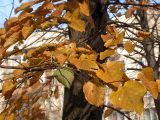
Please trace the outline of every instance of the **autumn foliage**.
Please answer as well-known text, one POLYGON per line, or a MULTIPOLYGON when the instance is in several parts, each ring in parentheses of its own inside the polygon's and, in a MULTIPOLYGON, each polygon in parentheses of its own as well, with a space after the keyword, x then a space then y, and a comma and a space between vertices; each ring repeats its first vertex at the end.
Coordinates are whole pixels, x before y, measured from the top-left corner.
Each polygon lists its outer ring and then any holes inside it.
MULTIPOLYGON (((34 0, 29 2, 21 4, 15 11, 17 13, 17 17, 13 17, 6 20, 4 24, 4 28, 0 28, 0 63, 2 68, 14 69, 13 72, 13 77, 6 78, 3 82, 2 89, 2 93, 7 103, 6 107, 0 115, 0 120, 13 120, 16 118, 32 119, 44 116, 44 109, 41 108, 41 104, 44 103, 48 96, 47 91, 49 90, 49 86, 53 79, 55 78, 69 89, 73 82, 78 71, 84 71, 90 76, 90 80, 85 82, 83 86, 83 90, 85 98, 90 104, 100 107, 104 105, 105 92, 106 86, 112 89, 109 99, 112 105, 116 108, 120 108, 129 111, 134 111, 140 115, 144 110, 144 103, 143 98, 147 91, 149 91, 153 98, 157 99, 159 90, 158 87, 159 81, 155 79, 153 68, 149 66, 144 67, 134 79, 129 78, 125 72, 125 64, 120 61, 111 61, 107 59, 120 54, 117 52, 119 48, 126 50, 129 56, 133 52, 137 44, 138 43, 130 40, 124 40, 126 32, 124 28, 120 29, 113 23, 104 25, 105 33, 99 33, 104 43, 106 49, 98 53, 92 49, 92 47, 86 43, 82 46, 79 46, 77 42, 67 40, 63 42, 55 43, 45 43, 40 46, 33 49, 28 49, 24 53, 24 48, 18 47, 23 44, 31 34, 37 30, 42 31, 48 31, 57 28, 62 24, 67 24, 69 28, 79 32, 85 32, 86 28, 88 24, 94 28, 94 23, 92 19, 90 6, 91 2, 90 0, 84 0, 80 2, 76 0, 72 2, 58 2, 58 0, 34 0), (17 66, 7 66, 3 65, 3 61, 13 55, 24 55, 24 63, 22 63, 17 66), (53 76, 43 84, 40 79, 45 70, 50 70, 54 70, 53 76), (8 49, 13 46, 15 46, 13 50, 9 52, 8 49), (39 6, 35 10, 35 5, 39 6), (43 91, 40 95, 39 91, 43 91)), ((150 5, 146 0, 142 0, 139 2, 130 1, 126 0, 125 4, 138 4, 128 8, 125 13, 125 18, 131 18, 136 11, 147 11, 147 7, 140 7, 137 5, 150 5)), ((140 27, 135 36, 140 42, 146 41, 144 40, 151 35, 151 33, 142 29, 140 27)), ((108 4, 111 13, 116 13, 121 7, 110 5, 106 2, 105 4, 108 4)), ((116 14, 119 18, 120 14, 116 14)))

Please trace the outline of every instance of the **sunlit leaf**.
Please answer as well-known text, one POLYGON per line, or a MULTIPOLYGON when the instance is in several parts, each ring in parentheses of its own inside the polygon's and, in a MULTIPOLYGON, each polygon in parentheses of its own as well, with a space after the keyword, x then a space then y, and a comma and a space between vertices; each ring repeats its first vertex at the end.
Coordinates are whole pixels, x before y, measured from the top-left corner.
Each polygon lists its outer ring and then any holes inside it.
POLYGON ((4 57, 6 52, 6 48, 5 48, 2 46, 0 46, 0 59, 4 57))
POLYGON ((24 10, 32 6, 37 3, 44 1, 42 0, 35 0, 33 1, 32 1, 24 3, 21 4, 19 8, 18 6, 15 10, 15 13, 20 12, 18 11, 24 10))
POLYGON ((18 41, 21 40, 21 31, 17 32, 16 32, 12 34, 8 39, 7 37, 5 44, 4 42, 4 47, 7 47, 5 48, 9 47, 18 41))
POLYGON ((124 86, 120 88, 115 92, 114 91, 110 94, 109 99, 110 99, 112 104, 117 107, 130 111, 134 111, 138 113, 139 114, 141 114, 142 113, 144 109, 144 105, 143 98, 146 92, 146 90, 144 86, 140 83, 136 81, 130 80, 131 81, 127 81, 124 85, 124 86))
POLYGON ((80 12, 87 16, 91 15, 90 14, 89 6, 89 2, 87 0, 83 0, 83 2, 81 3, 79 3, 80 8, 80 12))
POLYGON ((70 22, 69 26, 74 29, 78 31, 83 32, 85 31, 85 27, 86 27, 85 21, 82 20, 78 18, 73 17, 70 22))
POLYGON ((113 49, 109 50, 105 50, 104 52, 100 52, 100 60, 106 59, 105 58, 115 54, 116 53, 115 50, 111 50, 113 49))
POLYGON ((158 85, 158 90, 160 93, 160 79, 159 79, 155 81, 157 82, 158 85))
POLYGON ((138 79, 140 79, 143 83, 147 89, 155 99, 158 97, 158 85, 156 81, 154 79, 154 73, 152 68, 148 67, 147 67, 143 69, 142 72, 141 71, 138 75, 138 79))
POLYGON ((22 29, 22 35, 24 39, 26 39, 31 35, 34 30, 34 25, 30 25, 32 26, 24 26, 22 29))
POLYGON ((125 35, 125 31, 121 31, 123 32, 116 32, 116 37, 117 35, 116 39, 115 44, 117 44, 121 43, 125 35))
POLYGON ((102 64, 101 66, 102 68, 97 71, 96 74, 97 76, 105 82, 108 83, 118 82, 118 81, 122 80, 123 73, 123 69, 124 65, 120 62, 116 61, 109 61, 105 64, 102 64))
POLYGON ((68 60, 69 60, 69 62, 76 66, 77 69, 87 70, 90 71, 94 71, 98 70, 99 67, 98 66, 96 62, 96 61, 95 57, 96 59, 96 55, 93 54, 89 55, 82 54, 79 59, 72 56, 70 56, 68 60))
POLYGON ((5 119, 8 120, 15 120, 15 114, 13 113, 7 116, 6 117, 5 119))
POLYGON ((5 34, 6 30, 5 32, 5 28, 0 28, 0 36, 4 34, 5 34))
POLYGON ((64 17, 68 22, 69 20, 69 26, 74 29, 80 32, 86 31, 85 30, 86 24, 84 20, 83 20, 79 17, 80 13, 79 14, 79 9, 77 9, 71 14, 72 13, 68 12, 67 13, 64 17))
POLYGON ((1 112, 0 115, 0 120, 5 120, 7 112, 7 110, 5 110, 1 112))
POLYGON ((3 83, 2 88, 2 93, 5 97, 7 99, 11 97, 13 92, 16 88, 16 84, 12 82, 14 81, 11 80, 7 80, 3 83))
POLYGON ((126 43, 125 41, 124 48, 128 53, 129 53, 133 52, 135 47, 135 43, 134 45, 131 41, 127 41, 126 43))
POLYGON ((12 27, 17 24, 18 24, 18 18, 17 17, 13 17, 5 21, 4 25, 6 30, 7 30, 11 29, 9 28, 12 27))
POLYGON ((89 81, 90 82, 85 83, 83 87, 83 91, 86 99, 89 103, 98 107, 104 104, 104 96, 105 90, 103 85, 93 83, 89 81))

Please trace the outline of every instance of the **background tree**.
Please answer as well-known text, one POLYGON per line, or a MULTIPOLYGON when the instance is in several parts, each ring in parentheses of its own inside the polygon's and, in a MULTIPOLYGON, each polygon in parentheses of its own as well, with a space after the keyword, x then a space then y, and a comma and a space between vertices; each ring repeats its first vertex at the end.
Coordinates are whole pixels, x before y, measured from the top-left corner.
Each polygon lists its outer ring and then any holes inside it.
POLYGON ((156 12, 159 14, 159 4, 153 1, 144 0, 140 1, 122 1, 84 0, 80 1, 76 0, 71 0, 66 2, 62 1, 46 0, 35 0, 26 3, 22 3, 20 7, 16 8, 15 11, 18 15, 14 17, 7 19, 3 26, 5 27, 0 30, 0 57, 1 63, 0 67, 6 69, 14 69, 13 75, 3 80, 2 93, 7 102, 4 110, 0 116, 1 119, 23 119, 33 119, 44 116, 44 111, 40 107, 47 98, 50 85, 54 78, 56 78, 65 86, 64 107, 63 119, 66 120, 94 120, 98 120, 102 118, 103 108, 108 107, 118 111, 123 114, 118 108, 121 108, 130 111, 134 111, 141 115, 144 109, 143 97, 148 90, 155 100, 158 115, 160 119, 158 90, 159 68, 160 59, 159 44, 158 16, 153 20, 154 24, 150 26, 149 18, 148 14, 156 12), (54 38, 59 41, 58 45, 54 43, 54 39, 44 40, 46 42, 32 49, 31 45, 42 41, 38 39, 30 44, 23 46, 25 44, 25 40, 36 31, 44 31, 44 33, 51 31, 56 31, 60 33, 60 35, 54 38), (125 49, 129 54, 124 56, 131 59, 136 63, 140 65, 138 68, 127 68, 124 72, 124 64, 118 61, 110 59, 119 54, 118 49, 125 49), (24 63, 20 63, 16 66, 10 66, 4 65, 4 59, 17 61, 11 57, 19 55, 24 57, 24 63), (106 84, 113 91, 109 96, 111 102, 113 106, 104 106, 104 98, 105 88, 106 84), (40 80, 43 73, 47 70, 54 70, 54 76, 49 76, 47 81, 42 84, 40 80), (124 14, 126 18, 132 17, 137 21, 135 22, 124 23, 117 18, 124 14), (127 71, 131 70, 135 71, 140 70, 139 74, 133 78, 127 77, 127 71), (68 34, 70 39, 60 43, 60 36, 68 34), (135 54, 138 54, 143 61, 134 58, 135 54), (12 47, 15 48, 10 52, 7 50, 12 47), (69 25, 67 30, 64 24, 69 25))

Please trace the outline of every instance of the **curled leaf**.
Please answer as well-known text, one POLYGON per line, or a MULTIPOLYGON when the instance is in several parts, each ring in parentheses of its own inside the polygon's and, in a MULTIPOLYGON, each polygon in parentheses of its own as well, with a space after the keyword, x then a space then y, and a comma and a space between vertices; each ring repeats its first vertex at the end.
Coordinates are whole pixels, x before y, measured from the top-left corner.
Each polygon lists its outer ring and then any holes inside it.
POLYGON ((85 95, 86 100, 91 104, 97 106, 98 107, 104 104, 104 95, 105 91, 104 86, 100 85, 101 84, 96 84, 92 82, 88 81, 90 82, 85 83, 83 87, 83 91, 85 95))

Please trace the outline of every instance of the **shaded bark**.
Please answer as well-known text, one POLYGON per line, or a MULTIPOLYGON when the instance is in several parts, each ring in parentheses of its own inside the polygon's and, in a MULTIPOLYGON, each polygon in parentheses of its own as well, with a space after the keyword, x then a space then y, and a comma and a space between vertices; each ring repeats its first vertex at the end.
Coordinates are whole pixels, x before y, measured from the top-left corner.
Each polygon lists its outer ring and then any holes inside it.
MULTIPOLYGON (((65 89, 64 101, 63 114, 63 120, 102 120, 103 108, 98 108, 89 104, 85 99, 84 97, 83 90, 82 90, 84 82, 89 80, 90 79, 88 75, 84 72, 79 72, 76 76, 76 78, 70 89, 65 89)), ((95 6, 91 6, 91 13, 95 26, 95 28, 91 29, 90 25, 88 22, 85 32, 78 32, 70 28, 69 29, 70 38, 72 41, 76 41, 76 43, 80 46, 82 46, 86 44, 86 43, 90 45, 96 52, 99 52, 104 50, 104 44, 100 36, 100 35, 97 34, 101 28, 103 24, 107 19, 109 17, 105 14, 107 13, 104 8, 102 2, 101 4, 99 0, 94 0, 95 4, 92 4, 95 6), (94 10, 92 9, 93 7, 94 9, 94 10)))
MULTIPOLYGON (((144 48, 145 53, 146 53, 145 57, 147 61, 147 64, 148 66, 153 68, 154 72, 155 79, 159 79, 160 76, 158 75, 160 74, 159 67, 159 60, 160 59, 156 60, 154 48, 155 42, 153 38, 153 36, 148 37, 150 38, 146 38, 145 42, 144 40, 142 44, 144 48)), ((147 15, 146 11, 142 11, 140 12, 139 13, 140 21, 142 29, 147 30, 145 31, 149 31, 149 27, 148 23, 149 25, 148 21, 150 20, 147 19, 147 15)), ((158 97, 157 99, 154 99, 156 110, 157 111, 158 119, 160 120, 160 94, 159 92, 158 97)))

